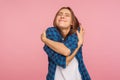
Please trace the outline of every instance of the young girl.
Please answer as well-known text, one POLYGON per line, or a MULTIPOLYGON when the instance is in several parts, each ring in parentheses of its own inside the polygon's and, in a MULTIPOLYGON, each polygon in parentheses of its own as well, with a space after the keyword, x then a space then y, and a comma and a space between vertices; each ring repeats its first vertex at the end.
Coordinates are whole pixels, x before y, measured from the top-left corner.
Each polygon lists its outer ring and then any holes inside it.
POLYGON ((49 27, 46 31, 42 33, 41 38, 41 39, 45 44, 44 49, 48 56, 49 65, 48 66, 48 73, 46 79, 47 80, 91 80, 91 79, 86 68, 84 64, 82 55, 82 51, 84 32, 83 28, 80 25, 78 21, 71 8, 69 7, 62 7, 56 14, 55 18, 53 23, 54 27, 49 27))

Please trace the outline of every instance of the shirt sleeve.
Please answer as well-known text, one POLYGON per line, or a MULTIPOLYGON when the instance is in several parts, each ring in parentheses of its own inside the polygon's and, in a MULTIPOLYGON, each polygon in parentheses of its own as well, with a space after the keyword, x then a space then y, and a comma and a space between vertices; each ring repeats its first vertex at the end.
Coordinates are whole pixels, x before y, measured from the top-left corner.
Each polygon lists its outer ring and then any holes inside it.
MULTIPOLYGON (((50 59, 56 64, 64 68, 66 68, 66 57, 62 55, 61 55, 53 50, 45 44, 43 48, 44 50, 47 54, 50 59)), ((56 41, 60 41, 60 37, 61 37, 59 33, 56 28, 52 27, 49 27, 46 31, 46 37, 52 40, 56 41)))
POLYGON ((71 52, 70 51, 70 56, 78 46, 78 38, 76 33, 74 33, 69 36, 67 38, 64 42, 64 45, 68 48, 69 48, 71 52))
POLYGON ((62 55, 61 55, 54 51, 46 45, 44 45, 44 49, 50 59, 56 64, 64 68, 66 68, 66 57, 62 55))

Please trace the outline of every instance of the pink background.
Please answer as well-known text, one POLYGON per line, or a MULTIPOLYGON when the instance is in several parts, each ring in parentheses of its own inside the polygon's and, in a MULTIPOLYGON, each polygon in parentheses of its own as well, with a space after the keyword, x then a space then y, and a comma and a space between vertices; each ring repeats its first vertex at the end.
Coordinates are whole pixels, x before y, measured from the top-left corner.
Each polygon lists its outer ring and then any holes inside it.
POLYGON ((83 25, 85 30, 85 43, 84 41, 83 51, 84 61, 89 72, 91 76, 92 80, 120 80, 120 41, 120 0, 58 0, 40 0, 0 0, 0 80, 45 80, 45 77, 47 73, 48 62, 47 61, 47 56, 43 50, 43 44, 40 39, 40 35, 47 27, 52 26, 52 24, 55 14, 60 7, 64 6, 69 6, 72 8, 78 19, 83 25))

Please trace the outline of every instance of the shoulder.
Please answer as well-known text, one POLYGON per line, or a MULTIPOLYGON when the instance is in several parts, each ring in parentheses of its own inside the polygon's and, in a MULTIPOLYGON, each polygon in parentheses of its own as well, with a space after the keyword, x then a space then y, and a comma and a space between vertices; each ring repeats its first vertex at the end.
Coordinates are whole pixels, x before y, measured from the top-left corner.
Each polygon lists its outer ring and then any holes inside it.
POLYGON ((67 36, 66 41, 71 41, 75 42, 73 41, 77 42, 78 41, 78 37, 76 32, 70 35, 68 35, 68 38, 67 36))
POLYGON ((55 27, 49 27, 48 26, 47 31, 56 31, 58 29, 55 27))
POLYGON ((48 27, 46 30, 46 34, 47 38, 57 41, 58 40, 60 40, 61 36, 59 32, 56 27, 48 27))
POLYGON ((46 33, 47 33, 50 34, 48 33, 58 34, 59 32, 57 28, 55 27, 49 27, 46 29, 46 33))
POLYGON ((59 34, 59 32, 57 28, 55 27, 48 27, 46 30, 46 34, 59 34))

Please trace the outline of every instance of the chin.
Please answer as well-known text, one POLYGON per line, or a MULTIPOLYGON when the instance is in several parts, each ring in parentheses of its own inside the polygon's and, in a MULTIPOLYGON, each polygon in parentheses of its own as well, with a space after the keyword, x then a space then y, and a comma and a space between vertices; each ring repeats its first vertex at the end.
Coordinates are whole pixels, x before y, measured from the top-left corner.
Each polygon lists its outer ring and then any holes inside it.
POLYGON ((69 28, 65 25, 61 25, 63 24, 57 26, 60 28, 69 28))
POLYGON ((68 28, 69 27, 62 26, 58 26, 59 28, 64 29, 68 28))

